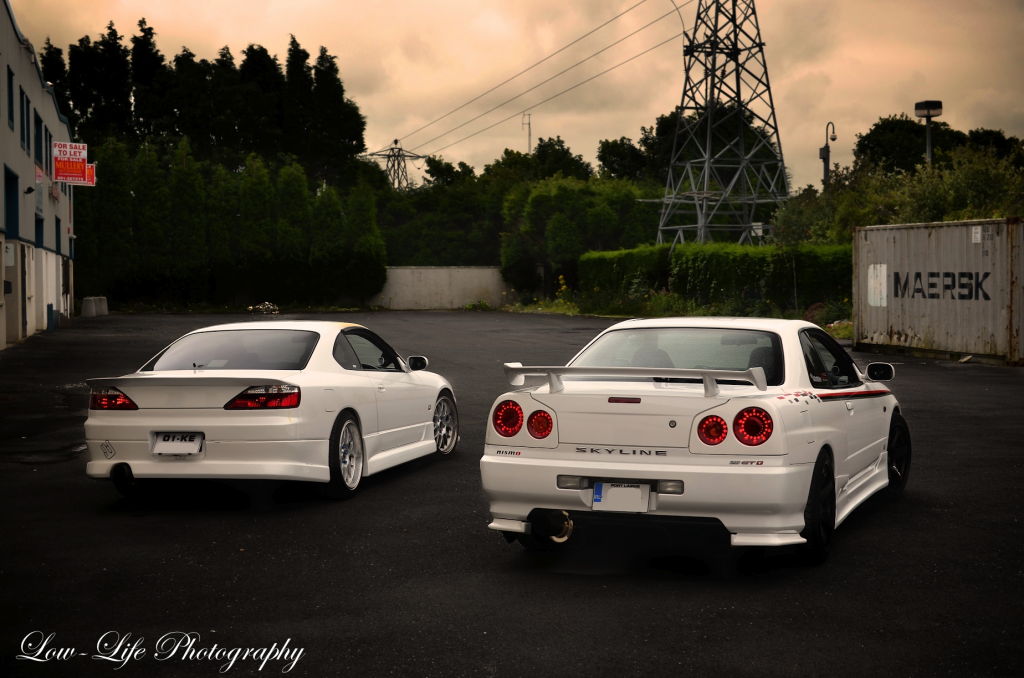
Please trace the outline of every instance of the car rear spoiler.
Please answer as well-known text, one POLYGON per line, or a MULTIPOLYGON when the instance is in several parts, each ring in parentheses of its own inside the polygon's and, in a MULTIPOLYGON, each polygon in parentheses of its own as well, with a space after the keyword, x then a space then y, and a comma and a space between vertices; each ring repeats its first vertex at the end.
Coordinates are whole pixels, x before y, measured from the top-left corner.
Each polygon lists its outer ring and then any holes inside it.
POLYGON ((134 386, 156 386, 160 387, 175 386, 238 386, 240 389, 256 385, 295 385, 283 380, 259 376, 253 377, 223 376, 200 371, 196 373, 188 373, 173 375, 165 375, 133 374, 120 377, 87 379, 86 383, 92 388, 111 387, 121 389, 134 386))
POLYGON ((631 367, 582 367, 560 366, 524 366, 520 363, 504 363, 504 370, 510 384, 514 386, 524 386, 526 377, 545 377, 548 381, 550 392, 555 393, 562 391, 564 387, 560 376, 588 376, 621 377, 696 379, 700 379, 703 383, 705 397, 713 397, 719 394, 717 380, 738 380, 750 382, 760 391, 767 391, 766 377, 763 368, 758 366, 743 370, 717 370, 631 367))

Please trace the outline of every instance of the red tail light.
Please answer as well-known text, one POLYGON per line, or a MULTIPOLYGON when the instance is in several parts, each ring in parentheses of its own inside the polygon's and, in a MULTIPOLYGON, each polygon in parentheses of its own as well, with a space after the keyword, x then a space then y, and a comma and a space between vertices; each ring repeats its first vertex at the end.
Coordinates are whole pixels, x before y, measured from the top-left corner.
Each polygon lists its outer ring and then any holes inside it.
POLYGON ((710 415, 701 420, 697 429, 698 436, 702 442, 708 445, 717 445, 721 443, 726 439, 728 430, 726 421, 720 417, 715 415, 710 415))
POLYGON ((120 390, 115 388, 97 388, 92 390, 90 397, 90 410, 138 410, 138 406, 120 390))
POLYGON ((756 446, 764 443, 769 439, 773 431, 773 419, 767 411, 756 407, 751 407, 743 410, 737 415, 734 421, 734 432, 739 441, 745 445, 756 446))
POLYGON ((524 420, 524 414, 522 409, 519 404, 511 400, 507 400, 500 403, 495 410, 493 418, 493 425, 496 431, 503 437, 511 437, 517 434, 521 430, 524 420))
POLYGON ((534 438, 541 439, 546 438, 553 431, 553 420, 551 416, 547 411, 539 410, 531 414, 528 420, 527 425, 528 431, 534 438))
POLYGON ((300 390, 298 386, 282 385, 272 385, 250 387, 235 397, 223 407, 228 410, 275 409, 297 408, 300 402, 300 390))

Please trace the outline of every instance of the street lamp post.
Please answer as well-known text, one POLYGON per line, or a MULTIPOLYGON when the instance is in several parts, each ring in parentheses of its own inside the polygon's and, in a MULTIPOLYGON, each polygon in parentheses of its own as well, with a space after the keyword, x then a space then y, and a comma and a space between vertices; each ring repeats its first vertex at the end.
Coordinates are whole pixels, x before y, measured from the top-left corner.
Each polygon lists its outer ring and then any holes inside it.
POLYGON ((931 134, 931 118, 942 116, 942 101, 929 100, 915 103, 915 116, 926 119, 926 147, 927 161, 930 167, 933 161, 931 134))
POLYGON ((829 181, 830 163, 830 148, 829 141, 836 141, 837 137, 835 133, 835 128, 834 123, 830 122, 826 126, 826 142, 824 146, 819 149, 819 157, 823 162, 823 184, 827 185, 829 181), (831 126, 832 132, 829 136, 829 129, 831 126))

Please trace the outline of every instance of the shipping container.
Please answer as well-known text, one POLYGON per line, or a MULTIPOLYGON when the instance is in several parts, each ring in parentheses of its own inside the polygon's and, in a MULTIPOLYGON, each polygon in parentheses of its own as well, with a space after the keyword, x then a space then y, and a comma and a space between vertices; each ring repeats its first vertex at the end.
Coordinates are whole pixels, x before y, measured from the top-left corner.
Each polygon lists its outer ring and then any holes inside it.
POLYGON ((1022 224, 1019 218, 954 222, 871 226, 856 229, 854 251, 854 349, 917 354, 959 359, 969 355, 981 361, 1018 365, 1024 364, 1021 346, 1024 263, 1022 256, 1022 224))

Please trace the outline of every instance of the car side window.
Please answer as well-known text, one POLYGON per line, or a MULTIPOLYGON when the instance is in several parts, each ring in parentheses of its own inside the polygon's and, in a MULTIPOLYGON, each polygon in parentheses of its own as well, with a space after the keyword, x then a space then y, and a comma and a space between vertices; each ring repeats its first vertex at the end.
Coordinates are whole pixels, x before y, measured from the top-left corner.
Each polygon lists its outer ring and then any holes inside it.
POLYGON ((828 388, 831 386, 827 372, 819 354, 812 345, 806 332, 800 332, 800 339, 801 347, 809 377, 812 384, 815 388, 828 388))
POLYGON ((359 361, 364 370, 403 372, 404 370, 397 355, 385 342, 375 335, 369 332, 347 332, 347 338, 359 361))
POLYGON ((831 387, 847 387, 859 383, 859 378, 852 361, 843 349, 824 333, 811 331, 806 333, 807 338, 815 352, 820 358, 825 370, 831 387))
POLYGON ((337 363, 346 370, 362 370, 359 358, 353 349, 349 341, 344 332, 340 332, 335 343, 333 355, 337 363))

